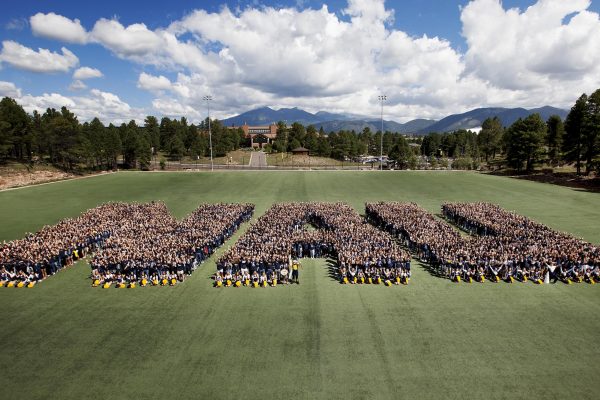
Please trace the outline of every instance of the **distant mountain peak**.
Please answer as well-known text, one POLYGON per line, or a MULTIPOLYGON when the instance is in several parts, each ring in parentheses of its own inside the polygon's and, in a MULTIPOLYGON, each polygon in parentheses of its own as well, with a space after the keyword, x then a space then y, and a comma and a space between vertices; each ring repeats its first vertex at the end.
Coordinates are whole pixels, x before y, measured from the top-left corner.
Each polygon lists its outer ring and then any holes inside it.
MULTIPOLYGON (((485 107, 478 108, 459 114, 450 115, 438 121, 426 119, 416 119, 403 124, 393 121, 384 121, 384 131, 412 134, 425 134, 431 132, 446 132, 461 129, 472 129, 480 127, 485 119, 496 117, 500 118, 504 126, 508 126, 520 118, 524 118, 533 113, 539 113, 545 121, 552 115, 558 115, 564 120, 569 111, 549 106, 544 106, 528 110, 523 108, 485 107)), ((282 108, 275 110, 267 106, 264 106, 221 121, 226 126, 240 126, 246 123, 250 125, 266 125, 283 121, 289 125, 296 121, 306 126, 311 125, 318 129, 322 127, 327 132, 336 132, 342 130, 359 132, 368 127, 373 133, 381 129, 380 119, 351 115, 330 113, 325 111, 319 111, 313 114, 297 107, 289 108, 282 108)))

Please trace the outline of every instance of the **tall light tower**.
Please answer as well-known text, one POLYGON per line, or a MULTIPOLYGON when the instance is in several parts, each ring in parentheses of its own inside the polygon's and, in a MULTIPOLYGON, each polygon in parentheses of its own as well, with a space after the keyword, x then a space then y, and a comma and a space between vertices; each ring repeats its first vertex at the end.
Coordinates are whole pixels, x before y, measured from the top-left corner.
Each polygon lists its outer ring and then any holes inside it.
POLYGON ((210 153, 211 167, 211 171, 214 171, 213 156, 212 139, 211 130, 210 109, 210 101, 212 101, 213 100, 211 95, 207 95, 202 98, 207 102, 208 116, 208 121, 209 141, 210 153))
POLYGON ((383 118, 383 107, 384 101, 388 100, 387 99, 387 97, 384 93, 384 95, 380 95, 379 94, 378 99, 381 103, 381 126, 380 147, 380 170, 383 170, 383 135, 384 131, 383 118))

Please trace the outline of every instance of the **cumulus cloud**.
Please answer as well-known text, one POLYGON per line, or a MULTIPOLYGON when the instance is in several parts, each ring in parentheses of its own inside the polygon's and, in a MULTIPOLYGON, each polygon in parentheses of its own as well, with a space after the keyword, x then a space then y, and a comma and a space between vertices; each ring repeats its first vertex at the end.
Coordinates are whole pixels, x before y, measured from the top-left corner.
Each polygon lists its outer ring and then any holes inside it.
POLYGON ((103 91, 96 89, 92 89, 84 95, 72 96, 68 96, 58 93, 44 93, 40 95, 29 94, 22 94, 22 90, 11 82, 0 81, 0 97, 7 96, 14 98, 24 109, 28 113, 38 112, 43 113, 49 108, 59 109, 64 106, 76 115, 81 122, 89 121, 97 117, 107 124, 112 122, 118 124, 132 120, 132 119, 141 124, 148 112, 144 109, 132 107, 117 95, 113 93, 103 91))
POLYGON ((35 110, 39 112, 44 112, 48 108, 52 108, 59 109, 64 106, 68 108, 72 108, 75 106, 75 102, 71 99, 58 93, 45 93, 39 96, 36 96, 29 94, 23 96, 18 99, 17 100, 29 114, 35 110))
POLYGON ((185 117, 194 120, 202 119, 200 113, 196 109, 191 106, 183 104, 178 101, 174 99, 155 99, 152 103, 154 109, 160 113, 165 116, 172 117, 185 117))
POLYGON ((70 84, 69 89, 69 90, 74 91, 78 91, 87 89, 87 86, 83 81, 79 80, 75 80, 70 84))
POLYGON ((83 80, 87 79, 96 78, 102 77, 103 75, 101 71, 97 69, 89 67, 81 67, 76 70, 73 75, 73 79, 79 80, 83 80))
POLYGON ((3 47, 0 53, 0 60, 9 64, 17 68, 35 72, 50 73, 63 72, 67 72, 79 63, 77 56, 67 49, 63 47, 61 50, 62 54, 57 53, 46 49, 39 49, 36 51, 13 41, 8 40, 2 42, 3 47))
POLYGON ((6 97, 17 98, 21 96, 21 90, 15 86, 15 84, 11 82, 1 81, 0 82, 0 97, 6 97))
POLYGON ((154 92, 159 91, 170 90, 172 87, 171 81, 164 76, 154 76, 146 73, 142 73, 139 75, 137 87, 142 89, 154 92))
POLYGON ((141 23, 132 24, 126 27, 116 20, 109 20, 103 18, 97 21, 91 33, 93 39, 120 56, 133 56, 131 57, 141 56, 160 51, 162 42, 159 36, 154 32, 148 29, 145 24, 141 23))
POLYGON ((325 5, 318 9, 259 7, 232 11, 225 6, 217 12, 196 10, 167 26, 151 29, 141 21, 127 26, 114 19, 99 19, 88 33, 77 20, 54 18, 80 33, 55 38, 66 41, 84 40, 100 44, 117 56, 143 66, 150 65, 160 72, 154 74, 140 73, 136 87, 153 93, 153 110, 166 115, 204 118, 203 96, 212 92, 216 114, 223 117, 258 106, 301 107, 311 111, 323 110, 368 115, 379 115, 378 95, 385 92, 388 96, 383 117, 403 121, 418 117, 435 118, 481 106, 514 106, 533 107, 549 104, 568 108, 582 92, 590 92, 600 86, 600 23, 598 14, 589 11, 590 0, 541 0, 525 10, 504 8, 500 0, 473 0, 461 9, 462 33, 467 43, 467 52, 459 52, 449 41, 439 37, 413 36, 393 27, 394 10, 386 6, 384 0, 349 0, 340 17, 325 5), (177 73, 176 79, 166 77, 167 73, 177 73))
POLYGON ((96 89, 92 89, 87 96, 78 96, 71 98, 55 93, 45 93, 40 96, 27 95, 17 99, 27 112, 31 113, 35 110, 42 113, 48 108, 54 108, 58 109, 64 106, 76 115, 81 122, 88 121, 97 117, 101 120, 107 123, 118 123, 127 122, 132 119, 139 122, 143 121, 144 115, 143 110, 133 108, 123 101, 115 94, 101 91, 96 89))
MULTIPOLYGON (((197 10, 170 25, 166 30, 177 37, 191 33, 195 39, 194 45, 202 50, 202 54, 189 56, 195 62, 180 62, 191 72, 179 75, 176 83, 164 90, 170 90, 173 99, 196 108, 201 106, 201 94, 196 93, 198 88, 219 87, 219 93, 215 98, 215 108, 230 111, 240 111, 244 108, 261 105, 302 106, 311 111, 325 110, 369 114, 377 110, 377 94, 387 91, 390 99, 386 112, 398 119, 437 114, 456 106, 456 100, 470 90, 464 87, 475 79, 462 76, 464 65, 461 55, 454 50, 448 41, 434 37, 412 37, 400 31, 390 30, 385 26, 393 19, 393 10, 386 9, 383 1, 352 0, 343 12, 352 18, 350 22, 344 21, 324 5, 319 9, 278 9, 267 7, 234 13, 226 7, 217 13, 197 10), (234 103, 218 104, 217 97, 234 103), (193 88, 186 92, 174 86, 193 88), (195 81, 193 86, 186 86, 191 81, 195 81)), ((474 102, 481 100, 481 95, 470 95, 467 99, 474 102)))
POLYGON ((30 23, 32 31, 36 36, 39 36, 71 43, 85 44, 88 40, 88 34, 78 19, 72 20, 66 17, 51 12, 47 14, 38 13, 30 17, 30 23))
POLYGON ((579 83, 587 80, 587 84, 597 83, 600 75, 600 54, 597 50, 600 46, 600 22, 597 14, 587 11, 591 2, 587 0, 562 1, 558 0, 541 0, 523 11, 516 8, 505 10, 499 0, 473 0, 461 11, 461 20, 463 24, 463 33, 468 45, 465 59, 467 70, 498 87, 516 91, 521 90, 534 91, 538 89, 559 86, 566 90, 579 92, 579 83))
POLYGON ((71 110, 83 120, 88 121, 96 117, 100 118, 102 121, 117 122, 126 122, 133 119, 139 122, 143 120, 144 116, 143 110, 137 109, 132 107, 127 103, 120 99, 118 95, 109 92, 105 92, 97 89, 92 89, 88 96, 77 97, 74 99, 76 104, 71 110))

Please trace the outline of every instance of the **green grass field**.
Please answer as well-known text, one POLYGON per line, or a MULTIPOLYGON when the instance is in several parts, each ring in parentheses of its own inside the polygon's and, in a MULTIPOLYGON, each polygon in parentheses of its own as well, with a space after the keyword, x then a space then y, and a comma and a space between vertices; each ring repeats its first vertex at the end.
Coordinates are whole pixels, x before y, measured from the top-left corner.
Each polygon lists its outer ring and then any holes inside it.
MULTIPOLYGON (((83 261, 31 289, 0 289, 0 398, 10 399, 154 398, 158 399, 237 398, 412 398, 481 398, 558 398, 597 399, 600 395, 596 380, 600 373, 600 285, 456 284, 430 275, 415 263, 411 285, 398 287, 340 285, 329 277, 324 260, 304 260, 300 285, 261 289, 213 289, 209 278, 214 269, 214 257, 184 283, 171 288, 102 289, 90 287, 89 268, 83 261)), ((560 230, 568 231, 596 243, 600 242, 600 198, 598 194, 520 180, 469 173, 405 172, 303 172, 121 173, 0 192, 0 240, 12 239, 107 201, 138 201, 163 200, 176 217, 183 217, 203 202, 255 202, 257 218, 275 201, 346 201, 362 213, 365 201, 389 200, 414 201, 436 213, 443 201, 491 201, 560 230)), ((224 246, 232 245, 238 234, 224 246)))

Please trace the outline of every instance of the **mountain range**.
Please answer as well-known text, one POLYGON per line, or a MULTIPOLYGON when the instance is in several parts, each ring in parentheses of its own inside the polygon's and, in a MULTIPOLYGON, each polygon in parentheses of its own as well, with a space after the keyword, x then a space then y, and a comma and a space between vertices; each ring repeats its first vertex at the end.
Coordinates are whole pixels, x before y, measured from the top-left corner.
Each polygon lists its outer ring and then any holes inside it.
MULTIPOLYGON (((568 114, 567 110, 546 106, 539 108, 530 109, 518 108, 478 108, 464 113, 450 115, 440 120, 417 119, 404 123, 399 123, 395 121, 384 121, 384 130, 393 132, 409 134, 426 134, 430 132, 447 132, 462 129, 472 129, 481 127, 484 119, 497 116, 504 126, 509 126, 520 118, 524 118, 534 113, 539 113, 544 121, 552 115, 558 115, 564 120, 568 114)), ((276 110, 266 107, 261 107, 221 121, 225 126, 240 126, 246 123, 250 125, 266 125, 282 121, 289 125, 296 121, 306 126, 311 125, 318 129, 323 128, 325 132, 336 132, 342 130, 353 130, 358 132, 368 127, 373 133, 381 129, 381 120, 354 115, 338 114, 321 111, 314 114, 298 108, 283 108, 276 110)))

